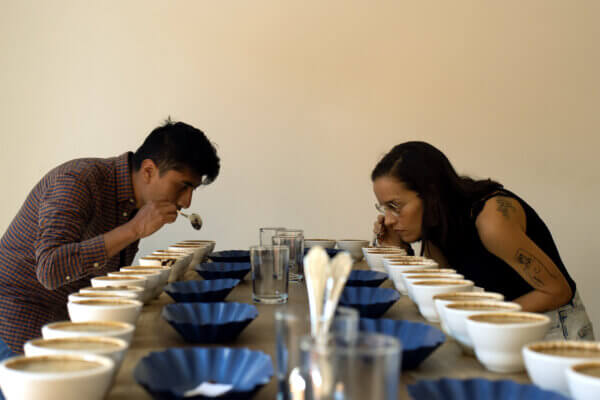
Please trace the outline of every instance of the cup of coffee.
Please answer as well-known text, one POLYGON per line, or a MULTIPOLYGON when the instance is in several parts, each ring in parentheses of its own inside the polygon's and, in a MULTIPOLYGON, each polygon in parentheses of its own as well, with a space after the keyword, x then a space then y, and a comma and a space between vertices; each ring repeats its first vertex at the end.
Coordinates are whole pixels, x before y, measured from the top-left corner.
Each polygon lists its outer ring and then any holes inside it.
POLYGON ((135 328, 132 324, 124 322, 112 321, 96 321, 82 322, 60 321, 47 324, 42 327, 42 335, 44 339, 90 336, 95 337, 99 336, 104 337, 115 337, 126 341, 130 345, 135 328))
POLYGON ((124 299, 86 299, 71 302, 67 304, 68 311, 71 321, 75 322, 98 321, 117 321, 126 322, 135 325, 142 308, 142 302, 136 300, 124 299))
MULTIPOLYGON (((466 318, 471 315, 494 312, 507 312, 520 311, 522 307, 518 304, 513 302, 488 301, 480 300, 478 301, 473 301, 451 302, 444 307, 444 313, 449 334, 462 346, 464 351, 468 354, 472 354, 472 342, 466 327, 466 318)), ((470 292, 474 294, 479 292, 470 292)))
POLYGON ((471 291, 474 285, 472 281, 459 279, 460 277, 455 279, 437 276, 432 279, 425 279, 417 280, 410 284, 413 291, 415 301, 422 316, 432 322, 439 322, 439 317, 433 303, 433 296, 444 293, 466 291, 471 291))
POLYGON ((590 400, 600 398, 600 362, 596 361, 575 364, 567 368, 566 373, 566 377, 570 394, 574 400, 590 400))
POLYGON ((478 292, 472 291, 470 292, 453 292, 435 295, 433 298, 434 302, 434 306, 438 314, 442 330, 447 334, 449 333, 445 316, 445 305, 453 302, 462 301, 503 301, 505 297, 501 294, 492 292, 478 292))
POLYGON ((596 361, 600 362, 600 343, 596 342, 580 341, 543 341, 529 344, 522 348, 522 353, 526 369, 532 381, 537 385, 544 389, 556 391, 569 397, 569 391, 566 373, 567 369, 571 366, 583 362, 596 361))
POLYGON ((25 356, 19 356, 7 359, 0 363, 0 385, 5 396, 9 400, 13 399, 26 400, 82 400, 100 400, 104 399, 110 387, 115 368, 114 361, 107 357, 90 354, 67 354, 63 355, 25 356))
POLYGON ((550 326, 550 318, 543 314, 523 312, 492 312, 468 316, 466 320, 467 332, 472 341, 476 357, 489 371, 504 373, 515 373, 524 370, 524 364, 521 350, 524 345, 541 340, 547 332, 550 326))

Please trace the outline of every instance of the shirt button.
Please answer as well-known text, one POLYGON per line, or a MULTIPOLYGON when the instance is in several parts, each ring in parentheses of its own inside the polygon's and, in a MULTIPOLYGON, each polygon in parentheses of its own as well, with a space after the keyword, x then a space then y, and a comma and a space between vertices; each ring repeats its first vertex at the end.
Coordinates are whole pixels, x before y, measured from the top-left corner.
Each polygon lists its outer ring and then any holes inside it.
POLYGON ((70 280, 71 279, 70 276, 66 276, 65 278, 66 280, 70 280))
POLYGON ((129 202, 133 204, 134 203, 134 199, 132 197, 131 199, 130 197, 129 202))
POLYGON ((129 214, 127 212, 123 212, 123 216, 125 217, 129 214))
POLYGON ((96 268, 100 268, 98 267, 100 266, 98 262, 97 262, 92 265, 96 268))

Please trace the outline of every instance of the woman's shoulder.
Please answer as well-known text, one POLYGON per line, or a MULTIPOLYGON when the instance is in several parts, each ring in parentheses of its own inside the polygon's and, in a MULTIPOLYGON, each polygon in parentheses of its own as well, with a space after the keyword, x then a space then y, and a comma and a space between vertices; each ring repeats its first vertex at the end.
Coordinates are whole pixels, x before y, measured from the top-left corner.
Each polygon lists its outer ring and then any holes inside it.
POLYGON ((527 221, 525 209, 516 195, 506 190, 500 190, 489 194, 480 200, 478 210, 474 216, 476 228, 480 231, 493 232, 498 229, 507 229, 518 228, 525 231, 527 221))

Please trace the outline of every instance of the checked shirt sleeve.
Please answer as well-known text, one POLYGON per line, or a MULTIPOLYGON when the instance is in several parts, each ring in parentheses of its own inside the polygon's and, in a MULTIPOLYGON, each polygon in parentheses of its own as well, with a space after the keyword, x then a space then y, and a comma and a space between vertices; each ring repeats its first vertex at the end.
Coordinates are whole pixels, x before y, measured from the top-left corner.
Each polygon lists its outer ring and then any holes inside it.
POLYGON ((85 240, 81 240, 93 213, 94 196, 90 189, 79 177, 65 174, 56 177, 46 191, 40 205, 38 218, 39 234, 36 244, 36 273, 38 281, 46 288, 52 290, 87 276, 93 268, 94 264, 103 265, 107 262, 107 257, 103 235, 99 235, 85 240))

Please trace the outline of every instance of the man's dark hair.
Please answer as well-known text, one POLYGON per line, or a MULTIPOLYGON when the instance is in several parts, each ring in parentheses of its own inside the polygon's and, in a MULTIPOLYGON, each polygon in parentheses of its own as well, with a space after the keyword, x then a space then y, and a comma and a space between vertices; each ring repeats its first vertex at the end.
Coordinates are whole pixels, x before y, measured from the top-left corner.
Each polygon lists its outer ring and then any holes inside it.
POLYGON ((430 241, 441 249, 445 255, 461 249, 461 242, 465 240, 465 236, 469 225, 470 211, 474 201, 478 200, 485 195, 501 189, 503 185, 489 179, 481 180, 476 180, 466 176, 460 176, 443 153, 428 143, 417 141, 398 144, 378 162, 371 174, 372 181, 383 176, 389 176, 394 178, 405 185, 407 189, 415 191, 423 202, 422 239, 424 243, 430 241))
POLYGON ((153 130, 133 155, 133 167, 136 172, 140 170, 143 159, 151 159, 158 167, 161 175, 169 170, 185 171, 186 169, 201 178, 203 185, 209 184, 215 180, 219 173, 220 167, 220 161, 215 148, 202 131, 182 122, 172 122, 169 118, 163 125, 153 130))

